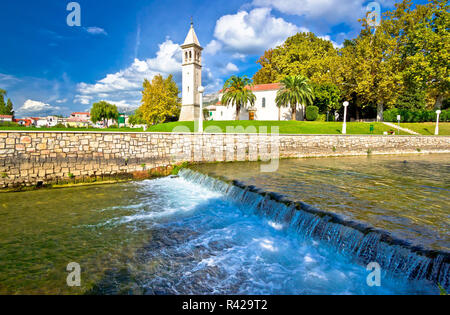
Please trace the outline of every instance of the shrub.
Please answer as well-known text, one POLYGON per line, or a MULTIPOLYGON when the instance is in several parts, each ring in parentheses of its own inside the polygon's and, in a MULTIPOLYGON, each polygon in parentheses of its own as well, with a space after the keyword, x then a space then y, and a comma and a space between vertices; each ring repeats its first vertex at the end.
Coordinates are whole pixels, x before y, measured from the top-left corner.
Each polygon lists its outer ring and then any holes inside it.
MULTIPOLYGON (((401 115, 401 122, 406 123, 434 122, 436 121, 437 115, 435 110, 416 110, 400 109, 392 108, 392 109, 385 111, 383 117, 386 122, 397 122, 397 115, 401 115)), ((450 110, 443 110, 440 116, 440 122, 450 122, 450 110)))
POLYGON ((316 106, 308 106, 306 109, 306 119, 309 121, 316 121, 318 119, 319 113, 319 108, 316 106))

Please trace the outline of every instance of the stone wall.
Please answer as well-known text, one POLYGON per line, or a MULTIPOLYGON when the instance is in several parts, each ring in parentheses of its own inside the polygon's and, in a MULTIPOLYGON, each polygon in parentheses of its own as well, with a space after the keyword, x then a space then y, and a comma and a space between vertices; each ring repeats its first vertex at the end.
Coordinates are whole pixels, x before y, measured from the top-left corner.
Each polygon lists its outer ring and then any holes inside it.
POLYGON ((379 136, 309 135, 283 135, 277 136, 250 134, 206 134, 202 135, 167 133, 110 133, 88 132, 7 132, 1 131, 0 136, 0 187, 44 184, 61 182, 70 178, 88 177, 93 178, 123 174, 158 168, 163 168, 180 162, 205 161, 267 160, 287 157, 339 156, 350 155, 450 152, 450 137, 418 136, 379 136))

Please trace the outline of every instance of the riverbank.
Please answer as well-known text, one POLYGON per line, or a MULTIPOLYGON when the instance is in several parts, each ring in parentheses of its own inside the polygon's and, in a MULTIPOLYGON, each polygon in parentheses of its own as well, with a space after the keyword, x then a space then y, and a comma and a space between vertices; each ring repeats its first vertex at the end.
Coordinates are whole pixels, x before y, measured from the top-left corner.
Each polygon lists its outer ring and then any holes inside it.
POLYGON ((201 135, 189 133, 125 133, 93 132, 0 132, 0 187, 8 189, 20 187, 35 186, 76 184, 80 182, 97 182, 114 178, 139 179, 142 172, 168 174, 174 166, 184 163, 225 162, 242 161, 267 161, 265 172, 274 170, 279 159, 286 158, 404 154, 450 153, 450 136, 392 136, 370 135, 281 135, 259 134, 205 134, 201 135))

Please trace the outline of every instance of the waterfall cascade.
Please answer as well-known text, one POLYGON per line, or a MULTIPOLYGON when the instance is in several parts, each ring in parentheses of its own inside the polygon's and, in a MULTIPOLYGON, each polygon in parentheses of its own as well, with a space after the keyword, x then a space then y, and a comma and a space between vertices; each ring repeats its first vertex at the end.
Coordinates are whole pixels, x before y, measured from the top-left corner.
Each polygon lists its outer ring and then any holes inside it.
POLYGON ((356 262, 365 265, 375 261, 387 272, 396 275, 402 275, 412 280, 428 280, 443 287, 448 290, 450 284, 449 275, 450 253, 446 252, 429 250, 412 245, 405 241, 393 237, 386 231, 377 229, 359 222, 346 220, 335 214, 320 210, 301 202, 293 202, 278 194, 263 191, 253 186, 248 186, 236 181, 229 183, 189 169, 182 169, 178 175, 191 182, 206 186, 212 190, 222 193, 232 200, 243 205, 247 210, 286 226, 303 236, 326 243, 345 255, 350 255, 356 262))

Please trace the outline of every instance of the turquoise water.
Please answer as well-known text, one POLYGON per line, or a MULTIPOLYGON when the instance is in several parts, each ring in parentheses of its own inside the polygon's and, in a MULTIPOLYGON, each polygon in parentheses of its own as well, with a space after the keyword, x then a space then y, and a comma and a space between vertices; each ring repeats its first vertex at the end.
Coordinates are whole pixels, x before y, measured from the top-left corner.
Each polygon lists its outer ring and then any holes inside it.
POLYGON ((411 281, 382 272, 381 287, 369 287, 366 282, 369 272, 362 266, 325 243, 301 235, 283 225, 263 216, 258 215, 246 204, 234 201, 213 187, 197 184, 183 178, 164 178, 140 182, 102 186, 1 194, 0 201, 0 293, 53 294, 81 294, 85 293, 108 294, 419 294, 438 294, 436 285, 423 281, 411 281), (65 266, 72 261, 81 264, 82 287, 78 288, 67 288, 65 266))

